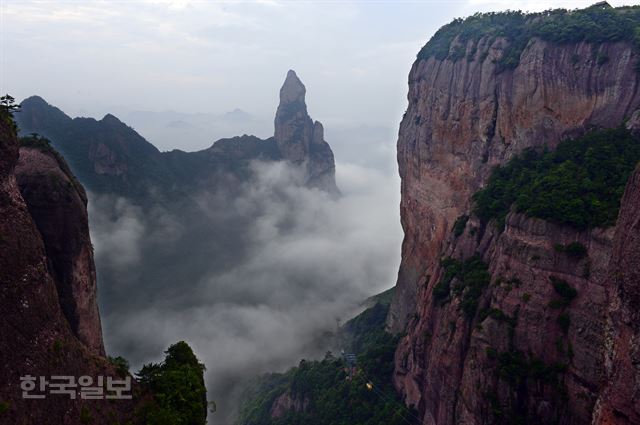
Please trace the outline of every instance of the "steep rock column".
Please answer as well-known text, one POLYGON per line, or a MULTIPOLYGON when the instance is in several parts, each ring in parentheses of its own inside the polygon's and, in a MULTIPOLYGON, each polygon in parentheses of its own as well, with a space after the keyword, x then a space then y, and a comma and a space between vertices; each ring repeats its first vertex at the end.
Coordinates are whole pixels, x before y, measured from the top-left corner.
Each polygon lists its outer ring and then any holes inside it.
POLYGON ((86 195, 84 190, 71 173, 63 159, 53 151, 33 148, 21 148, 19 161, 16 170, 16 176, 19 187, 31 215, 43 239, 63 312, 75 335, 94 353, 104 355, 101 325, 97 302, 97 288, 92 246, 89 233, 86 195))
POLYGON ((289 70, 284 83, 280 91, 280 101, 274 121, 275 131, 274 137, 282 158, 298 166, 304 167, 305 175, 305 184, 310 187, 316 187, 327 191, 333 194, 339 194, 335 181, 335 167, 333 151, 324 139, 324 130, 322 125, 319 121, 314 122, 308 114, 305 99, 306 89, 293 70, 289 70))
POLYGON ((275 131, 274 136, 282 158, 297 164, 303 163, 308 157, 311 141, 313 137, 313 122, 308 114, 305 99, 306 89, 293 70, 290 70, 280 91, 280 101, 275 118, 275 131))

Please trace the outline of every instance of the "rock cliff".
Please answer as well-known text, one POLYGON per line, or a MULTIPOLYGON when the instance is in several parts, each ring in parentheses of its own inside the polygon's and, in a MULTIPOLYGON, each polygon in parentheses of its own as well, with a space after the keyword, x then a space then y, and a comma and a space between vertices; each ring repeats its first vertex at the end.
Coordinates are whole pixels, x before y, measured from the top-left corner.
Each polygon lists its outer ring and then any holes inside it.
POLYGON ((640 303, 640 170, 638 169, 630 180, 621 203, 621 209, 614 239, 609 271, 605 281, 609 292, 609 299, 605 330, 606 346, 604 360, 605 386, 597 403, 593 423, 606 424, 629 424, 640 423, 640 374, 637 368, 640 358, 638 342, 640 332, 638 307, 640 303))
POLYGON ((63 159, 54 151, 45 147, 25 146, 20 149, 19 159, 15 172, 19 189, 44 243, 50 270, 55 282, 62 310, 74 333, 88 348, 98 355, 105 355, 97 302, 96 274, 93 257, 93 250, 89 234, 86 195, 83 188, 71 173, 63 159))
POLYGON ((19 151, 19 143, 9 118, 3 115, 0 122, 0 246, 0 307, 2 314, 0 337, 0 422, 8 424, 77 424, 90 422, 104 424, 133 419, 134 401, 120 399, 117 404, 106 400, 84 400, 63 395, 50 395, 43 399, 26 399, 22 397, 20 377, 29 375, 37 377, 66 376, 118 376, 116 369, 105 359, 95 295, 96 285, 92 259, 92 249, 88 234, 84 194, 63 162, 51 151, 32 148, 19 151))
POLYGON ((478 49, 472 61, 440 61, 433 58, 416 61, 409 75, 409 106, 400 125, 398 145, 398 162, 402 183, 401 218, 405 232, 402 261, 391 323, 392 329, 401 330, 413 309, 418 280, 432 267, 428 259, 437 263, 442 242, 456 219, 468 209, 471 195, 481 187, 493 167, 506 161, 527 147, 548 145, 552 147, 565 137, 583 132, 592 126, 614 126, 619 124, 635 110, 640 102, 639 84, 635 68, 637 57, 634 47, 625 43, 603 44, 598 49, 617 59, 600 66, 591 57, 592 46, 582 43, 565 46, 557 46, 541 40, 533 40, 523 53, 519 66, 514 71, 500 72, 495 60, 501 56, 504 40, 495 40, 490 46, 485 39, 478 41, 478 49), (574 55, 584 58, 584 63, 574 65, 574 55))
MULTIPOLYGON (((408 107, 401 123, 398 144, 398 163, 402 182, 401 219, 405 235, 395 297, 387 321, 389 330, 406 333, 396 353, 395 384, 407 403, 418 409, 424 424, 529 423, 591 423, 596 402, 610 407, 601 397, 603 380, 611 374, 611 389, 630 376, 629 369, 615 373, 602 367, 616 331, 610 301, 611 251, 615 251, 614 228, 580 230, 511 212, 507 217, 504 231, 480 222, 471 213, 472 195, 484 186, 492 169, 529 147, 554 149, 563 139, 585 133, 594 127, 618 127, 640 107, 637 48, 627 40, 588 42, 583 39, 561 43, 544 36, 532 36, 523 41, 498 34, 479 33, 478 37, 468 36, 479 17, 453 23, 454 36, 442 41, 443 29, 427 44, 412 67, 409 77, 408 107), (441 258, 450 257, 462 262, 476 254, 486 264, 490 279, 477 300, 479 313, 465 318, 461 298, 444 303, 438 301, 433 291, 449 270, 441 258), (586 256, 577 259, 556 248, 575 242, 587 248, 586 256), (471 214, 459 238, 451 232, 457 218, 471 214), (559 302, 558 287, 575 288, 576 297, 559 302), (506 60, 519 42, 516 64, 506 60), (439 45, 446 47, 444 55, 428 53, 439 45)), ((526 28, 564 14, 517 16, 526 28)), ((605 12, 627 17, 628 8, 605 12)), ((630 349, 617 345, 619 355, 628 355, 630 349)), ((501 18, 497 15, 486 15, 492 23, 501 18)))

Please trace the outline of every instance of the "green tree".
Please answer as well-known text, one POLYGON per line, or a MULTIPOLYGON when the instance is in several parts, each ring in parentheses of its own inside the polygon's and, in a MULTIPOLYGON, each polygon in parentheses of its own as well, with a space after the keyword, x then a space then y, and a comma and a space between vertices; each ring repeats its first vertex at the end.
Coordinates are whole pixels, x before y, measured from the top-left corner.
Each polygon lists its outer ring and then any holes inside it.
POLYGON ((13 130, 17 133, 17 126, 13 118, 13 113, 20 110, 20 105, 15 103, 15 98, 14 98, 8 94, 0 97, 0 118, 6 123, 10 125, 13 130))
POLYGON ((153 401, 143 408, 142 415, 148 425, 204 425, 206 421, 208 403, 207 402, 203 374, 205 368, 203 364, 199 362, 192 350, 186 342, 181 341, 167 348, 165 360, 160 364, 152 363, 145 365, 137 374, 141 385, 150 391, 153 395, 153 401))

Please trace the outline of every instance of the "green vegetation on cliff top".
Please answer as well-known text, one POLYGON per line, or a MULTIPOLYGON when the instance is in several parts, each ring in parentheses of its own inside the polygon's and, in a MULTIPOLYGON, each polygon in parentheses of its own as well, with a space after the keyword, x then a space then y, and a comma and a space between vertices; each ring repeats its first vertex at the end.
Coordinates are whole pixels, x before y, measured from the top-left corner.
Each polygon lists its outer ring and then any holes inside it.
MULTIPOLYGON (((614 8, 606 6, 593 6, 585 9, 575 10, 558 9, 535 13, 524 13, 520 11, 510 11, 495 13, 477 13, 464 19, 458 18, 438 30, 417 55, 418 60, 434 57, 439 60, 450 59, 455 61, 463 58, 466 53, 466 43, 470 41, 477 43, 483 36, 492 39, 503 37, 508 41, 509 45, 499 63, 503 68, 514 68, 518 65, 521 54, 531 39, 536 37, 546 41, 561 44, 583 42, 596 43, 627 41, 640 47, 640 6, 614 8), (451 45, 457 39, 456 46, 451 45)), ((607 61, 598 60, 599 65, 607 61)))
POLYGON ((86 194, 84 188, 73 173, 62 155, 51 145, 51 141, 35 133, 28 136, 20 137, 19 140, 21 148, 29 148, 38 150, 53 157, 56 161, 61 170, 69 179, 82 199, 86 202, 86 194))
POLYGON ((504 165, 494 169, 485 188, 474 194, 474 212, 484 223, 494 219, 499 228, 503 228, 505 219, 512 207, 518 212, 557 223, 570 225, 579 229, 610 226, 615 224, 621 199, 628 179, 640 159, 640 137, 621 127, 614 129, 596 130, 578 138, 561 142, 555 151, 538 152, 532 149, 527 150, 504 165))

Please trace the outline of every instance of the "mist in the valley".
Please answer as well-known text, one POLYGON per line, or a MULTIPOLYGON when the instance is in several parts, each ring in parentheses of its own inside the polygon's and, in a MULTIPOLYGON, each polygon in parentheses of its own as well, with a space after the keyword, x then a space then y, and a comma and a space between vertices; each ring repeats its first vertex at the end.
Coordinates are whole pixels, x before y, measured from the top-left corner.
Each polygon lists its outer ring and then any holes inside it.
MULTIPOLYGON (((209 417, 210 423, 230 424, 241 384, 260 373, 286 370, 303 358, 318 358, 333 347, 328 335, 336 330, 336 320, 347 320, 366 298, 394 285, 399 261, 401 234, 399 222, 399 180, 392 166, 379 166, 383 156, 392 164, 395 158, 379 151, 374 142, 369 150, 361 150, 357 158, 345 152, 346 163, 337 155, 337 181, 343 195, 337 199, 320 190, 304 188, 298 169, 283 162, 251 164, 254 177, 230 191, 223 185, 215 185, 195 196, 193 204, 181 205, 181 209, 163 206, 141 208, 124 199, 107 196, 90 196, 90 214, 93 244, 95 248, 104 336, 108 354, 125 356, 136 371, 143 363, 162 360, 164 349, 181 339, 187 341, 205 364, 208 398, 216 402, 219 411, 209 417)), ((388 150, 392 152, 394 140, 386 139, 388 150)))

